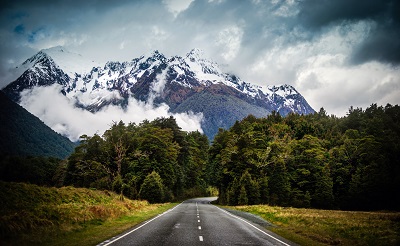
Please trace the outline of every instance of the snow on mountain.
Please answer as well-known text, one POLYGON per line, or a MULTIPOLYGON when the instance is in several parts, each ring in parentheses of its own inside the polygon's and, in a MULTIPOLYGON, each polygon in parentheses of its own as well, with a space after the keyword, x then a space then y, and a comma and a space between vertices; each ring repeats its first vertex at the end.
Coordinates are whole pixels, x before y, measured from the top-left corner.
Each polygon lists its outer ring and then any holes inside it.
POLYGON ((47 49, 40 51, 51 57, 58 66, 67 74, 71 77, 74 77, 74 74, 84 74, 91 71, 90 70, 94 67, 100 66, 100 64, 92 60, 86 58, 79 54, 71 52, 67 50, 61 46, 58 46, 47 49))
MULTIPOLYGON (((251 113, 261 117, 274 110, 284 115, 290 112, 306 114, 315 112, 293 86, 285 84, 281 85, 261 86, 251 84, 242 80, 238 76, 224 72, 217 63, 205 58, 203 50, 193 49, 183 57, 179 56, 166 57, 157 50, 129 61, 110 61, 103 65, 97 63, 78 54, 71 52, 60 46, 42 50, 27 60, 17 68, 20 75, 3 90, 13 100, 18 101, 20 92, 25 89, 54 84, 61 85, 62 93, 71 100, 75 101, 78 106, 94 112, 109 104, 125 106, 130 97, 155 104, 165 104, 169 106, 171 111, 185 111, 202 112, 213 101, 229 102, 226 109, 229 115, 229 124, 251 113), (209 98, 209 102, 197 101, 209 98), (240 114, 236 114, 239 109, 240 114)), ((214 116, 210 114, 204 116, 209 119, 214 116)), ((216 122, 214 128, 219 126, 216 122)))
POLYGON ((184 60, 184 61, 188 66, 194 73, 196 78, 201 81, 207 81, 214 82, 214 83, 218 81, 223 82, 227 82, 225 81, 224 81, 223 74, 219 67, 217 63, 207 60, 203 58, 204 53, 202 50, 198 49, 192 49, 186 56, 184 60))

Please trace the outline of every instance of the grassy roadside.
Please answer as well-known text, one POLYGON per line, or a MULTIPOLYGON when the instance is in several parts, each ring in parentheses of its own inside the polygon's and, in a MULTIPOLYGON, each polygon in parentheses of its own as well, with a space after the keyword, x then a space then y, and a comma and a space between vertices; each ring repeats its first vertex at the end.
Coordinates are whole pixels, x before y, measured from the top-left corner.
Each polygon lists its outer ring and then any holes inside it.
POLYGON ((301 245, 350 245, 354 246, 359 245, 400 245, 400 212, 364 212, 342 211, 291 208, 275 207, 264 205, 254 205, 252 206, 242 206, 228 207, 230 208, 255 214, 277 226, 275 227, 268 227, 268 229, 292 241, 301 245))
POLYGON ((165 204, 156 204, 148 205, 145 210, 140 210, 116 219, 112 219, 104 221, 96 221, 84 226, 81 229, 67 232, 60 232, 56 235, 53 234, 47 241, 39 245, 50 245, 54 246, 69 245, 73 246, 84 245, 95 245, 121 233, 136 225, 157 215, 177 205, 173 203, 167 203, 165 204))
POLYGON ((0 181, 0 239, 1 245, 94 245, 120 233, 141 222, 151 218, 177 205, 172 203, 160 204, 150 204, 146 201, 138 201, 125 198, 121 200, 119 195, 111 192, 69 187, 55 188, 42 187, 28 184, 3 182, 0 181))

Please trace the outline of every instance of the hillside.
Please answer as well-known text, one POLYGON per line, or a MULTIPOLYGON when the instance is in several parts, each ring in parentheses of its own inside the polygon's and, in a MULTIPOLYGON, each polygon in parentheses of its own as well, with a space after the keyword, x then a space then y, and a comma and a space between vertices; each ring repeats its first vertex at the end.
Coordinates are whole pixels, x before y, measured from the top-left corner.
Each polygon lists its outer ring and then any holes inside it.
POLYGON ((7 97, 3 92, 0 92, 0 120, 1 124, 0 131, 0 155, 39 156, 49 156, 63 159, 70 155, 74 148, 75 144, 71 142, 68 138, 64 137, 57 133, 47 126, 39 119, 20 106, 9 99, 7 97))
POLYGON ((129 102, 132 98, 155 107, 164 105, 167 109, 169 114, 194 112, 202 114, 201 129, 211 141, 219 128, 227 129, 233 125, 236 120, 241 120, 250 114, 260 117, 264 117, 274 111, 278 112, 282 115, 286 115, 291 112, 302 114, 311 114, 315 112, 300 93, 292 86, 287 84, 263 86, 251 84, 241 79, 236 75, 224 72, 216 62, 206 58, 201 50, 197 49, 192 50, 184 56, 177 56, 167 57, 157 50, 148 55, 144 55, 126 62, 108 61, 102 66, 84 59, 81 55, 70 52, 61 46, 40 51, 16 68, 20 76, 8 84, 2 91, 15 102, 20 102, 22 90, 54 85, 59 85, 58 93, 64 96, 77 107, 85 109, 95 114, 105 109, 110 105, 115 105, 125 109, 130 107, 129 102))
POLYGON ((134 225, 165 211, 174 204, 157 204, 151 205, 146 201, 131 200, 126 198, 122 199, 118 194, 107 191, 92 190, 84 188, 64 187, 60 188, 39 186, 30 184, 7 182, 0 181, 0 218, 0 245, 94 245, 128 229, 134 225))

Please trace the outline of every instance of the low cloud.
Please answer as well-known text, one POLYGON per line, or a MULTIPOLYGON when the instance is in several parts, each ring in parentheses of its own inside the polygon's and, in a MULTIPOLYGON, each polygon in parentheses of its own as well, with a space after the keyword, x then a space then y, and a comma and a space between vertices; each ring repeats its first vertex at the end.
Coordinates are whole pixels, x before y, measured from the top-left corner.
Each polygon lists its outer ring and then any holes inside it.
POLYGON ((400 71, 376 62, 371 62, 351 67, 347 67, 339 63, 317 63, 315 64, 309 64, 300 69, 296 87, 302 94, 314 109, 318 111, 319 107, 324 107, 328 114, 333 114, 337 116, 345 116, 350 106, 366 108, 373 103, 380 105, 385 105, 389 102, 393 104, 400 98, 400 71))
POLYGON ((396 104, 400 103, 399 91, 400 39, 400 0, 328 0, 277 0, 263 1, 259 0, 239 1, 213 0, 182 0, 122 1, 115 2, 102 0, 92 1, 81 1, 78 6, 74 1, 58 0, 51 4, 47 1, 20 0, 16 1, 1 1, 0 6, 0 54, 0 88, 13 81, 12 70, 41 49, 61 45, 99 62, 114 60, 126 61, 156 49, 168 56, 183 55, 192 48, 201 48, 208 57, 223 65, 226 72, 231 72, 248 82, 260 85, 266 85, 286 83, 295 86, 317 111, 322 106, 330 113, 344 115, 351 105, 365 107, 375 102, 396 104))
POLYGON ((151 121, 159 117, 166 117, 173 116, 176 120, 179 126, 185 131, 198 131, 202 132, 201 126, 201 122, 203 118, 203 114, 195 114, 191 112, 185 113, 173 114, 169 112, 169 107, 164 104, 157 106, 137 100, 132 97, 129 100, 128 106, 124 111, 120 106, 110 105, 101 109, 100 111, 93 113, 75 106, 75 102, 62 95, 60 92, 62 88, 59 84, 46 87, 37 87, 21 92, 21 100, 20 105, 39 118, 47 125, 57 132, 68 137, 71 141, 77 141, 82 134, 92 135, 96 133, 102 135, 105 130, 109 129, 113 122, 117 122, 121 120, 126 123, 132 122, 139 123, 146 119, 151 121))

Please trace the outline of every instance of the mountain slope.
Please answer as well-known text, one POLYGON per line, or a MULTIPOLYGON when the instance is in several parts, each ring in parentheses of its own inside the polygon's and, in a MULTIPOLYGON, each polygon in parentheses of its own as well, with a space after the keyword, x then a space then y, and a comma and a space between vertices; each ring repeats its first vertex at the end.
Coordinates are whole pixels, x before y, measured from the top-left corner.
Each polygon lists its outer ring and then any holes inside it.
POLYGON ((160 51, 155 51, 148 55, 135 58, 127 62, 108 62, 103 66, 98 66, 93 62, 86 60, 77 54, 71 53, 61 47, 57 47, 41 51, 29 59, 21 66, 27 69, 3 90, 11 99, 17 102, 20 98, 20 92, 26 89, 54 84, 60 84, 62 88, 61 92, 78 106, 95 113, 110 104, 126 107, 130 97, 156 105, 166 104, 171 112, 202 112, 204 117, 201 128, 211 140, 220 127, 226 128, 231 126, 234 122, 250 114, 261 117, 275 111, 285 115, 291 112, 302 114, 309 114, 314 112, 302 95, 293 87, 289 85, 271 86, 263 87, 249 84, 233 74, 224 73, 217 63, 204 58, 201 50, 193 49, 185 57, 175 56, 167 58, 160 51))
POLYGON ((43 156, 50 156, 60 158, 62 159, 68 156, 73 150, 75 146, 69 139, 55 132, 36 117, 17 104, 11 101, 4 93, 0 92, 0 120, 1 124, 0 131, 0 155, 43 156))
POLYGON ((216 85, 208 87, 207 89, 195 94, 177 106, 173 111, 178 113, 190 111, 195 113, 202 112, 205 119, 202 125, 205 134, 210 137, 218 133, 218 128, 229 129, 238 119, 242 119, 250 114, 251 114, 257 117, 266 117, 270 112, 264 108, 250 104, 232 95, 224 93, 215 93, 212 89, 215 87, 223 87, 223 85, 216 85))

